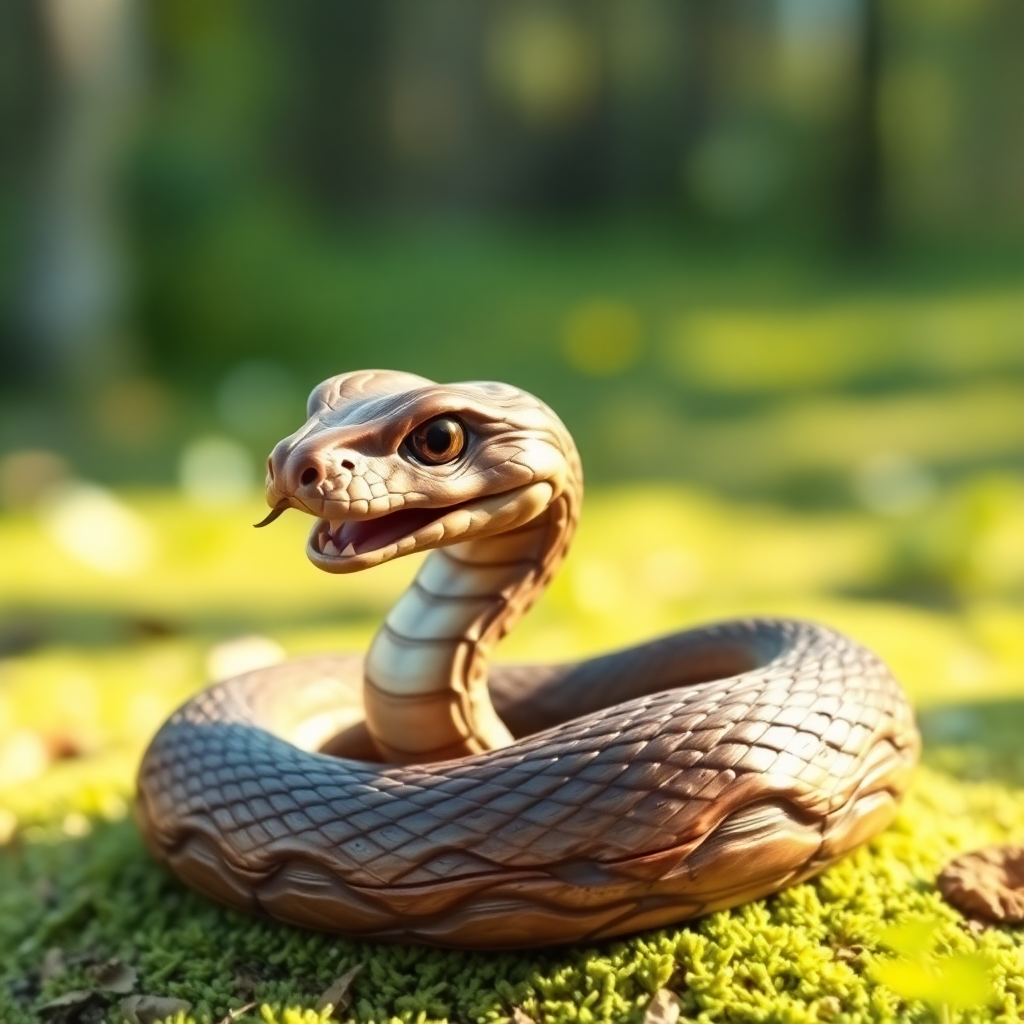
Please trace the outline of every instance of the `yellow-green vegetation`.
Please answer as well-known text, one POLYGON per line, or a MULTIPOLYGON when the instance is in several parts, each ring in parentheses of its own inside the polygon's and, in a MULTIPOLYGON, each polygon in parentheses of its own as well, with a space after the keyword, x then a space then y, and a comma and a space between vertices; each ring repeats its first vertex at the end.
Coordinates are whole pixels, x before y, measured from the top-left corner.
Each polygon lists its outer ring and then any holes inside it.
POLYGON ((378 946, 311 934, 229 913, 187 891, 149 861, 129 817, 133 769, 145 741, 170 709, 246 649, 225 647, 228 638, 257 633, 289 652, 364 647, 381 613, 414 569, 409 559, 351 579, 321 575, 301 554, 308 520, 294 513, 258 534, 247 527, 263 514, 258 503, 203 509, 169 492, 116 496, 70 489, 1 519, 0 675, 0 1022, 122 1020, 117 994, 103 993, 82 1004, 39 1010, 62 993, 95 987, 94 964, 116 957, 137 971, 134 992, 183 999, 193 1007, 180 1020, 215 1023, 253 1002, 237 1021, 294 1022, 326 1018, 312 1009, 333 978, 360 963, 347 1016, 359 1021, 506 1021, 518 1013, 538 1022, 641 1021, 652 995, 665 987, 679 995, 683 1018, 710 1022, 1013 1021, 1024 1015, 1024 936, 1008 928, 979 929, 943 903, 934 886, 935 873, 953 853, 1024 834, 1024 703, 1019 700, 1024 673, 1024 486, 1010 476, 980 477, 900 515, 839 512, 798 514, 771 507, 727 505, 704 493, 664 487, 627 488, 590 495, 578 542, 552 590, 502 649, 503 658, 548 660, 575 657, 698 621, 744 614, 800 615, 830 622, 878 650, 893 666, 922 710, 926 761, 893 829, 818 879, 769 899, 693 923, 595 947, 496 955, 378 946), (84 521, 90 529, 88 549, 74 530, 84 521), (132 555, 109 555, 127 538, 132 555))

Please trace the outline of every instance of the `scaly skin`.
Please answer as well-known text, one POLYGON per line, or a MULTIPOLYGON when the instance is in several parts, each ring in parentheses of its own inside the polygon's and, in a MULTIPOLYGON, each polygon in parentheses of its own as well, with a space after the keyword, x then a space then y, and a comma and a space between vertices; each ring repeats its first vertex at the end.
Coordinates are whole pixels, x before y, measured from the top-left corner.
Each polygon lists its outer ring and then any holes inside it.
POLYGON ((567 550, 577 519, 583 481, 575 448, 558 418, 533 397, 502 384, 437 385, 412 375, 378 371, 332 377, 312 393, 308 423, 276 447, 269 463, 268 503, 319 515, 306 552, 326 571, 355 572, 414 550, 432 549, 413 585, 393 608, 364 661, 352 656, 307 657, 209 687, 177 711, 154 738, 140 768, 137 816, 149 848, 187 883, 229 905, 304 926, 365 937, 477 948, 503 948, 594 940, 686 919, 769 894, 817 873, 888 825, 918 757, 919 739, 906 697, 877 656, 828 629, 796 621, 748 620, 687 631, 575 665, 487 668, 493 646, 545 587, 567 550), (428 467, 410 454, 410 433, 438 416, 456 416, 466 427, 467 444, 453 460, 428 467))

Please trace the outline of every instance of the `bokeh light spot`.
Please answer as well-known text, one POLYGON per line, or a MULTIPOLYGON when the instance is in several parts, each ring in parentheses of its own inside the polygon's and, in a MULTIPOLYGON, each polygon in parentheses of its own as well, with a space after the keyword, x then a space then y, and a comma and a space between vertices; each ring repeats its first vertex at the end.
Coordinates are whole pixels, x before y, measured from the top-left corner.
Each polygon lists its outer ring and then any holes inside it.
POLYGON ((136 448, 145 447, 159 440, 166 427, 170 409, 170 396, 167 387, 157 380, 145 377, 130 377, 115 382, 99 391, 94 407, 94 414, 99 431, 104 438, 124 447, 136 448))
POLYGON ((264 435, 277 435, 290 432, 301 421, 304 405, 304 396, 290 373, 284 366, 269 360, 252 360, 236 364, 221 381, 216 398, 218 412, 225 425, 232 433, 245 437, 263 439, 264 435))
POLYGON ((27 449, 12 452, 0 460, 0 503, 11 509, 30 507, 42 501, 47 493, 67 481, 70 476, 70 467, 65 459, 53 452, 42 450, 27 449))
POLYGON ((927 468, 902 455, 894 453, 880 453, 865 460, 857 467, 854 483, 855 491, 862 505, 869 510, 887 516, 902 516, 921 511, 935 498, 937 488, 934 478, 927 468))
POLYGON ((581 372, 598 376, 610 376, 625 370, 636 362, 642 348, 642 332, 639 317, 632 308, 623 304, 609 301, 597 301, 578 307, 571 312, 566 322, 563 339, 564 352, 569 364, 581 372))
POLYGON ((187 497, 198 504, 216 506, 236 503, 250 497, 254 491, 255 473, 253 457, 245 447, 233 439, 221 436, 207 436, 195 440, 186 447, 181 456, 179 471, 180 485, 187 497))
POLYGON ((214 645, 207 654, 206 667, 208 678, 215 681, 228 678, 281 662, 285 657, 285 650, 277 643, 268 637, 257 635, 249 635, 230 639, 214 645))
POLYGON ((540 125, 559 124, 576 119, 592 104, 599 86, 600 68, 594 41, 576 21, 548 8, 509 8, 509 14, 497 22, 490 43, 488 58, 489 69, 498 88, 526 119, 540 125))
POLYGON ((139 574, 149 567, 155 554, 155 540, 151 529, 144 519, 109 491, 92 484, 74 483, 61 488, 48 498, 43 513, 48 533, 55 546, 81 563, 101 573, 112 576, 131 576, 139 574))

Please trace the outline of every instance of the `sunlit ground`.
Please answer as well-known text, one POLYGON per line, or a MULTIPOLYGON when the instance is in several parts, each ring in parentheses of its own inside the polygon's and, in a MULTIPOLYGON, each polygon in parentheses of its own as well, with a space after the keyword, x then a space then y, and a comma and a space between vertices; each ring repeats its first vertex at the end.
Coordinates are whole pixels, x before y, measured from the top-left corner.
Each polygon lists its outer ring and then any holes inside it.
MULTIPOLYGON (((265 531, 251 530, 265 510, 257 499, 204 507, 173 491, 121 495, 77 486, 0 521, 4 658, 0 665, 0 841, 15 855, 0 865, 10 882, 0 946, 10 950, 8 1009, 18 1022, 33 1020, 31 1006, 66 990, 96 985, 92 958, 118 955, 140 973, 139 991, 192 1004, 187 1021, 218 1021, 230 1009, 265 1002, 237 1019, 286 1024, 321 1020, 310 1008, 334 975, 358 963, 369 964, 353 1014, 357 1020, 441 1021, 455 1018, 503 1023, 516 1006, 537 1022, 634 1020, 658 987, 667 986, 709 1021, 744 1021, 760 1007, 793 1021, 819 1021, 849 1011, 853 1020, 985 1020, 989 1001, 1010 1012, 1021 1003, 1020 953, 1009 932, 967 933, 930 887, 934 872, 953 851, 1008 837, 1024 819, 1020 700, 1024 668, 1024 563, 1016 541, 1024 514, 1024 485, 1010 476, 990 476, 952 490, 912 514, 804 513, 725 503, 707 494, 662 485, 598 490, 589 497, 577 544, 549 594, 501 649, 503 658, 538 660, 573 658, 703 620, 751 614, 798 615, 824 620, 857 637, 887 658, 922 711, 927 764, 898 824, 866 852, 772 902, 604 949, 504 959, 377 947, 307 937, 276 924, 253 925, 183 891, 150 864, 128 822, 107 827, 128 815, 135 766, 146 740, 175 705, 210 679, 277 657, 312 650, 364 648, 383 612, 414 570, 411 558, 353 577, 329 577, 308 564, 302 551, 309 519, 291 512, 265 531), (54 945, 87 965, 48 981, 38 965, 54 945), (947 776, 1000 784, 961 786, 947 776), (307 1007, 305 1016, 285 1014, 283 1006, 307 1007)), ((114 1021, 120 996, 92 996, 114 1021)))
POLYGON ((635 267, 625 257, 557 275, 527 247, 502 267, 457 253, 392 252, 346 269, 365 284, 388 264, 399 313, 355 288, 346 299, 360 343, 264 354, 242 355, 190 383, 181 375, 127 377, 83 407, 12 400, 0 412, 9 451, 0 462, 0 879, 8 886, 2 909, 0 1009, 30 1021, 37 1002, 89 981, 83 973, 45 979, 40 971, 47 944, 126 958, 141 971, 143 990, 188 999, 195 1020, 213 1021, 250 1000, 311 1008, 338 963, 370 958, 355 1018, 507 1020, 513 1006, 552 1022, 634 1018, 658 986, 668 985, 707 1020, 747 1020, 759 1006, 786 1020, 930 1020, 965 1004, 938 982, 958 955, 978 997, 964 1020, 990 1020, 989 999, 1011 1020, 1024 1003, 1024 955, 1014 931, 967 932, 933 890, 934 873, 955 851, 1021 834, 1024 810, 1024 476, 1020 473, 1024 415, 1024 308, 1013 286, 929 281, 889 292, 879 283, 786 284, 786 262, 741 272, 743 301, 721 265, 703 281, 663 257, 635 267), (578 539, 553 587, 498 651, 503 660, 554 661, 582 657, 695 623, 754 614, 812 617, 846 631, 884 656, 920 708, 927 763, 896 827, 818 882, 749 908, 607 951, 498 960, 335 943, 225 915, 152 869, 127 818, 139 753, 169 710, 210 680, 281 657, 317 650, 361 650, 415 569, 411 558, 353 577, 328 577, 305 560, 308 519, 293 511, 259 532, 261 457, 277 437, 297 426, 303 388, 328 373, 379 362, 449 378, 494 376, 525 384, 554 403, 578 436, 590 482, 578 539), (904 939, 881 940, 873 927, 906 919, 926 932, 918 980, 884 971, 904 939), (237 963, 266 960, 281 947, 276 967, 239 986, 237 963), (459 283, 469 296, 463 308, 441 301, 459 283), (434 977, 457 979, 438 996, 434 977))
MULTIPOLYGON (((171 491, 120 495, 78 486, 55 494, 42 506, 0 520, 4 658, 0 665, 0 798, 9 810, 39 805, 35 787, 64 787, 72 803, 84 763, 60 755, 70 753, 117 764, 118 787, 128 793, 131 768, 143 743, 171 708, 211 678, 264 659, 316 650, 363 650, 385 610, 413 573, 415 556, 353 577, 333 577, 312 567, 302 550, 310 520, 294 511, 262 532, 251 528, 265 510, 257 499, 204 508, 171 491)), ((922 709, 1021 695, 1024 678, 1024 546, 1018 543, 1024 518, 1024 483, 1007 476, 992 476, 965 484, 914 515, 884 516, 856 512, 800 514, 768 506, 728 505, 705 493, 652 485, 600 490, 588 498, 580 532, 564 570, 534 612, 500 649, 504 659, 549 661, 576 658, 701 621, 754 614, 795 615, 834 624, 884 655, 922 709)), ((963 711, 948 727, 969 733, 972 712, 963 711)))

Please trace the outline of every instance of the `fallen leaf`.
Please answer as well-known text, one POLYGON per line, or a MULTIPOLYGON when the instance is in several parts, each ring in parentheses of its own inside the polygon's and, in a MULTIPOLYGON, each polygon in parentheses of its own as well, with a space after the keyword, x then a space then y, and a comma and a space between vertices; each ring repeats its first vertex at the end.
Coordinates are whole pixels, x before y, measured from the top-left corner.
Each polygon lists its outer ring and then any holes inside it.
POLYGON ((94 990, 71 990, 37 1007, 40 1012, 47 1012, 81 1004, 95 998, 97 994, 94 990))
POLYGON ((120 1007, 128 1024, 154 1024, 180 1012, 188 1012, 192 1006, 190 1002, 176 998, 147 995, 133 995, 120 1000, 120 1007))
POLYGON ((668 989, 660 989, 651 999, 644 1016, 644 1024, 675 1024, 679 1020, 681 1009, 678 997, 668 989))
POLYGON ((350 991, 353 981, 363 968, 363 964, 357 964, 341 975, 323 992, 315 1006, 316 1012, 323 1012, 328 1006, 332 1007, 330 1016, 336 1019, 340 1019, 338 1015, 348 1009, 352 1001, 350 991))
POLYGON ((114 958, 93 967, 89 972, 94 979, 97 988, 107 992, 119 994, 129 994, 133 989, 137 979, 137 973, 135 969, 118 959, 114 958))
POLYGON ((38 1007, 38 1013, 52 1024, 99 1024, 105 1015, 105 1007, 100 995, 92 990, 72 990, 38 1007))
POLYGON ((1004 845, 984 848, 961 856, 947 864, 937 879, 938 887, 946 901, 966 915, 997 922, 1024 923, 1024 845, 1004 845))

